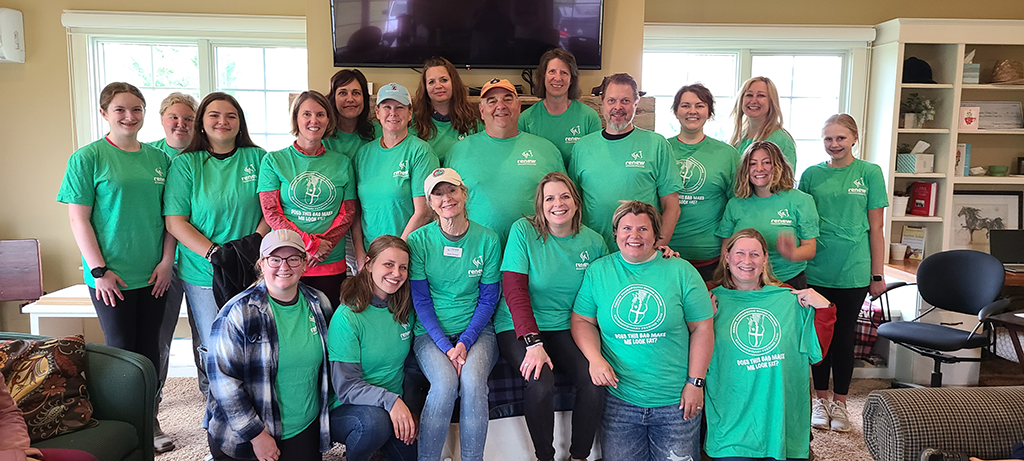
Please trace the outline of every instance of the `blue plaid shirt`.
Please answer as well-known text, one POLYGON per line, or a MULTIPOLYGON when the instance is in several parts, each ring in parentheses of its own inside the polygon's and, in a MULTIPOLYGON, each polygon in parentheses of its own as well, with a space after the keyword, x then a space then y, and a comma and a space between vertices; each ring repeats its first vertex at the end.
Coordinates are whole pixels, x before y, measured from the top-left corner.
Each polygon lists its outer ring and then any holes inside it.
MULTIPOLYGON (((278 340, 277 331, 264 281, 260 281, 233 298, 221 309, 212 326, 211 341, 207 354, 207 372, 209 379, 209 397, 203 423, 213 442, 226 454, 234 458, 252 457, 251 446, 244 449, 238 446, 250 441, 266 429, 269 434, 280 440, 282 432, 282 420, 275 396, 275 385, 278 368, 278 340)), ((329 320, 333 312, 330 303, 323 293, 300 283, 299 289, 308 301, 317 326, 322 344, 323 358, 320 374, 320 451, 324 452, 331 448, 329 417, 329 390, 326 340, 329 320)))

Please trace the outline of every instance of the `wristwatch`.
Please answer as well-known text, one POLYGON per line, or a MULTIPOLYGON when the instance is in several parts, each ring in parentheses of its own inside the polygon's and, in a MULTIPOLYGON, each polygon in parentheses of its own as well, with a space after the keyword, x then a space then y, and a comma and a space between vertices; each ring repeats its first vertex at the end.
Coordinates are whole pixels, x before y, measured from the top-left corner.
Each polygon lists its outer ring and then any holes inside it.
POLYGON ((877 282, 884 281, 884 279, 883 275, 879 274, 872 274, 871 279, 872 282, 877 282))
POLYGON ((523 336, 523 338, 528 348, 535 345, 542 344, 542 341, 540 335, 536 333, 529 333, 523 336))
POLYGON ((701 388, 705 387, 705 379, 701 378, 689 377, 687 377, 687 383, 691 384, 696 387, 701 388))
POLYGON ((103 277, 105 273, 109 270, 106 266, 102 266, 91 269, 90 274, 95 278, 99 278, 103 277))

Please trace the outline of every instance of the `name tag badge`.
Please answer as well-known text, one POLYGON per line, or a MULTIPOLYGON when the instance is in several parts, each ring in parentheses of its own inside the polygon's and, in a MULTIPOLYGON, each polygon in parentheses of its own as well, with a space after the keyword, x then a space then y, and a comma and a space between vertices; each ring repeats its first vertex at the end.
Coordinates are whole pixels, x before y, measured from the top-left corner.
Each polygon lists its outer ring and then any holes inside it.
POLYGON ((458 247, 445 246, 443 252, 444 256, 450 257, 461 258, 463 253, 463 249, 458 247))

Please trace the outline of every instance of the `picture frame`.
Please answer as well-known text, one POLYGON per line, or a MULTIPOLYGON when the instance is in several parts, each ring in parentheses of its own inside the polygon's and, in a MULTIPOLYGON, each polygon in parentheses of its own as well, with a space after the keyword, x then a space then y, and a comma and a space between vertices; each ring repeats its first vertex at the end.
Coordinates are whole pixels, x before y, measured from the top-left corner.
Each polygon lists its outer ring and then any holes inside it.
POLYGON ((986 190, 954 190, 952 202, 952 211, 953 217, 949 232, 952 249, 969 249, 989 253, 988 230, 993 229, 1024 229, 1024 213, 1022 213, 1022 201, 1024 201, 1024 191, 986 190))

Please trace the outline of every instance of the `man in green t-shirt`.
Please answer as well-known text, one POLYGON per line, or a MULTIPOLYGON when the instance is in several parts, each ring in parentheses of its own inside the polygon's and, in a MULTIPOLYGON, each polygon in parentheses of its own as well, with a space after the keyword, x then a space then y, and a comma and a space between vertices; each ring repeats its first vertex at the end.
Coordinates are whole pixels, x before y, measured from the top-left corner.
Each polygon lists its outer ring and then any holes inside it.
POLYGON ((518 122, 521 104, 513 85, 507 79, 493 79, 483 86, 479 108, 486 129, 454 144, 445 162, 446 166, 459 172, 469 191, 467 205, 468 213, 472 220, 498 233, 503 248, 512 223, 523 216, 533 214, 535 189, 542 178, 548 173, 554 171, 565 172, 561 155, 551 141, 518 130, 518 122))
POLYGON ((638 85, 629 74, 621 73, 606 77, 602 95, 602 111, 606 124, 605 130, 585 136, 576 143, 570 160, 569 175, 581 190, 583 202, 583 223, 603 236, 610 249, 616 247, 610 218, 621 201, 638 200, 658 207, 662 217, 662 235, 657 236, 656 246, 668 245, 680 214, 680 208, 677 192, 683 188, 669 144, 660 134, 634 127, 633 120, 639 100, 638 85))

